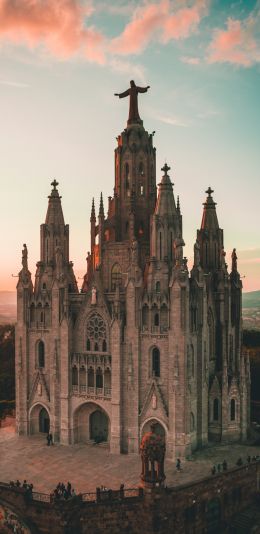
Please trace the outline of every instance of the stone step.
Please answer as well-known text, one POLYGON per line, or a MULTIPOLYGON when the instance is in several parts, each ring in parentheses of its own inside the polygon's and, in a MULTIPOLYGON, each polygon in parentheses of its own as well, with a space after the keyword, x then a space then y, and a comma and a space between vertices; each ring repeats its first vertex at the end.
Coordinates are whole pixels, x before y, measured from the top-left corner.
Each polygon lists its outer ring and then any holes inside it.
POLYGON ((101 447, 102 448, 109 448, 109 443, 107 442, 103 442, 97 443, 93 440, 87 440, 86 442, 88 445, 101 447))

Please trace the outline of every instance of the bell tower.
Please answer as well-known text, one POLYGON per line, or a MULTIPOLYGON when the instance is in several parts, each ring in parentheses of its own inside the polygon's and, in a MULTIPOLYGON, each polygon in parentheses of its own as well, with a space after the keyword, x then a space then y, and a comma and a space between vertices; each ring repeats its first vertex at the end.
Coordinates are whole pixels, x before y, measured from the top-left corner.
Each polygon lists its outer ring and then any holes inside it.
POLYGON ((117 138, 118 145, 115 151, 115 180, 114 197, 116 222, 115 241, 133 240, 132 232, 140 244, 145 243, 149 244, 150 222, 150 217, 154 211, 156 200, 156 150, 153 146, 153 137, 154 131, 151 135, 144 129, 142 120, 139 115, 137 98, 139 93, 146 92, 149 87, 144 88, 138 87, 131 81, 131 87, 125 92, 118 95, 120 99, 129 95, 129 115, 126 128, 117 138))

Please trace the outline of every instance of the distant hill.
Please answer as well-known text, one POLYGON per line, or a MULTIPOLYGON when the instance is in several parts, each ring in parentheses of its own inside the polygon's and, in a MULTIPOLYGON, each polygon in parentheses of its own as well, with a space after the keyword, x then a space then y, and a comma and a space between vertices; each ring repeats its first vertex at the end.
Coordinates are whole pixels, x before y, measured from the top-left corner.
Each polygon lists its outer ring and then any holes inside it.
POLYGON ((12 291, 0 291, 0 324, 8 324, 16 322, 16 292, 12 291))
POLYGON ((257 291, 256 291, 245 293, 242 294, 242 304, 243 308, 255 308, 260 307, 260 290, 259 290, 257 291))

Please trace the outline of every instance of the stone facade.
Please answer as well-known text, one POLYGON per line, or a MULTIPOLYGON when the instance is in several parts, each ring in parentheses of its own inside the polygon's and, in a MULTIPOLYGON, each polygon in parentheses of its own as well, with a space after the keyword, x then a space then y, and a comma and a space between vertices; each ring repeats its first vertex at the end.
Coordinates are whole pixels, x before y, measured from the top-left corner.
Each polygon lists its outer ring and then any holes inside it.
POLYGON ((129 120, 125 129, 117 138, 115 153, 115 180, 114 195, 108 199, 108 214, 105 218, 102 194, 97 218, 93 200, 91 214, 91 250, 87 258, 87 272, 79 292, 69 255, 69 226, 65 224, 56 180, 52 186, 45 223, 41 225, 41 255, 37 267, 34 286, 28 269, 27 246, 23 248, 22 266, 17 287, 16 366, 16 387, 17 433, 22 434, 51 431, 55 441, 67 444, 92 440, 108 442, 112 453, 138 453, 141 437, 153 421, 156 425, 156 431, 165 437, 167 456, 171 458, 189 456, 194 449, 207 445, 209 440, 225 441, 246 440, 249 424, 250 371, 248 359, 241 351, 241 282, 234 248, 230 274, 227 267, 223 241, 223 231, 219 225, 211 188, 207 189, 201 224, 194 247, 194 263, 190 273, 183 253, 184 245, 180 204, 175 198, 167 164, 162 168, 163 176, 156 190, 156 153, 153 143, 153 134, 147 133, 139 116, 129 120))

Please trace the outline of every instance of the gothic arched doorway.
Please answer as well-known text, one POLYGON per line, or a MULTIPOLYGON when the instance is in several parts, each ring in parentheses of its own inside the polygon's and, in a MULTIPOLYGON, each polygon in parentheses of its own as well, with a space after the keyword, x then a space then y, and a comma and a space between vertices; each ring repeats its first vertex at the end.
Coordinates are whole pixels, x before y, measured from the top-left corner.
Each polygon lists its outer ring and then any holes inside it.
POLYGON ((85 402, 75 410, 73 418, 73 425, 74 429, 73 434, 73 439, 74 443, 88 443, 93 440, 96 442, 109 442, 110 438, 110 419, 104 409, 94 402, 85 402))
POLYGON ((39 413, 39 432, 44 433, 48 433, 50 428, 50 421, 48 413, 46 409, 44 408, 42 408, 39 413))
POLYGON ((109 423, 107 415, 102 411, 101 410, 97 410, 90 414, 90 439, 95 441, 97 443, 103 442, 107 442, 108 438, 108 429, 109 423))
POLYGON ((47 433, 49 432, 50 426, 50 417, 47 409, 41 404, 36 404, 31 408, 30 413, 30 434, 47 433))

